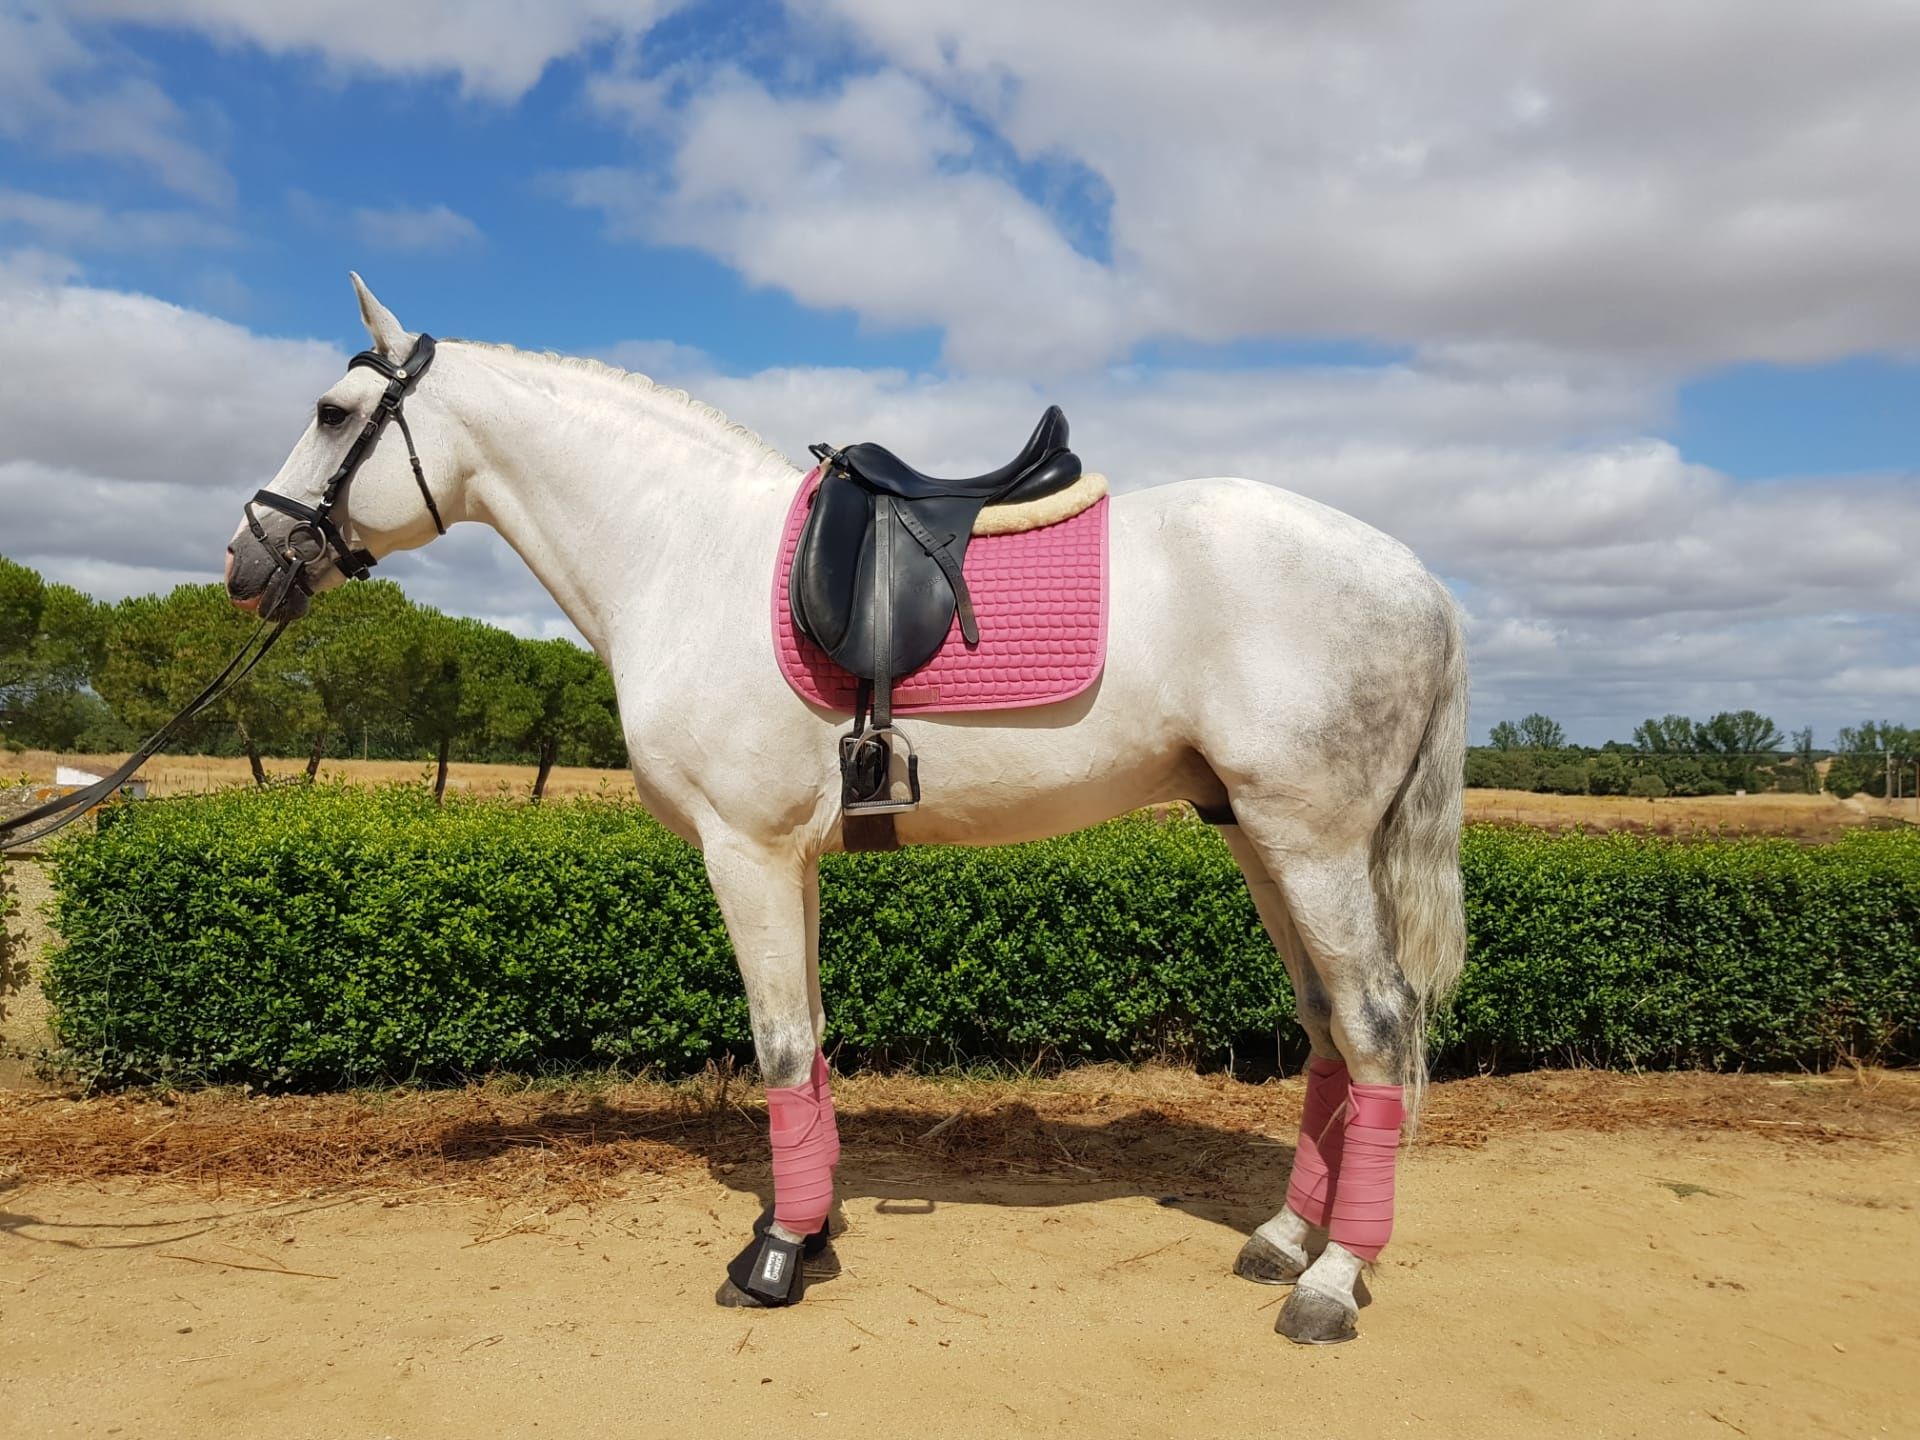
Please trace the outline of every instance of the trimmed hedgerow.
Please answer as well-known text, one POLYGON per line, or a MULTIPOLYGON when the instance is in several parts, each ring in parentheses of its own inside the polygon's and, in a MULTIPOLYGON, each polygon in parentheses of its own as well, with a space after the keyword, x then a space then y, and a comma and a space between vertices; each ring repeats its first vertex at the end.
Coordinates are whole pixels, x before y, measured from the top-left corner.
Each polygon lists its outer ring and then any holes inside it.
MULTIPOLYGON (((138 804, 57 852, 56 949, 46 977, 58 1036, 72 1058, 111 1080, 230 1081, 307 1088, 396 1079, 446 1079, 489 1070, 616 1066, 686 1072, 720 1051, 750 1054, 746 1009, 724 932, 697 855, 630 805, 586 801, 536 807, 462 799, 437 809, 420 791, 296 788, 138 804)), ((1442 1065, 1514 1067, 1545 1062, 1718 1066, 1819 1064, 1844 1054, 1913 1060, 1920 1001, 1920 835, 1862 834, 1821 849, 1756 839, 1692 844, 1470 828, 1464 848, 1471 960, 1457 999, 1432 1030, 1442 1065)), ((946 848, 828 859, 823 869, 822 968, 831 1037, 845 1063, 1182 1055, 1211 1062, 1280 1045, 1298 1059, 1288 986, 1226 848, 1206 825, 1132 818, 1059 840, 997 850, 946 848)))
POLYGON ((1765 837, 1684 843, 1627 835, 1594 836, 1475 826, 1467 831, 1462 857, 1469 936, 1468 970, 1449 1010, 1436 1020, 1433 1039, 1452 1064, 1491 1068, 1548 1063, 1726 1068, 1827 1064, 1843 1056, 1894 1063, 1920 1060, 1920 832, 1854 832, 1824 847, 1765 837))

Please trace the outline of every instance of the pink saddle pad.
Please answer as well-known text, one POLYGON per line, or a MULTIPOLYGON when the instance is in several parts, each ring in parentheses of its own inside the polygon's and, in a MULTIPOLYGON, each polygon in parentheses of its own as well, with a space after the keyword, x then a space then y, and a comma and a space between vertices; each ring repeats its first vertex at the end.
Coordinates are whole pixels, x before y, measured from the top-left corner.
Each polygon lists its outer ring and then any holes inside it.
MULTIPOLYGON (((1010 535, 976 536, 969 541, 963 567, 977 616, 980 642, 969 649, 955 621, 940 649, 923 667, 895 680, 892 699, 897 713, 932 713, 1028 707, 1063 701, 1084 691, 1101 673, 1106 645, 1108 500, 1104 497, 1079 515, 1046 528, 1010 535)), ((817 468, 800 485, 788 515, 775 570, 771 606, 776 654, 782 674, 797 693, 811 703, 852 714, 859 682, 794 627, 788 602, 789 580, 799 538, 820 479, 817 468)))

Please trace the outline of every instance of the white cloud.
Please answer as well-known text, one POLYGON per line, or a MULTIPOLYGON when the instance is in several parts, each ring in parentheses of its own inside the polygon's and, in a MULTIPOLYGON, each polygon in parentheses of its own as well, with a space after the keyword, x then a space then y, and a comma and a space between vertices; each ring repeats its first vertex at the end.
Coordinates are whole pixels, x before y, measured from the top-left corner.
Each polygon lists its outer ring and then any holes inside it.
POLYGON ((603 349, 595 357, 617 367, 664 381, 677 375, 713 373, 712 359, 700 348, 665 340, 625 340, 603 349))
POLYGON ((457 74, 464 93, 496 101, 513 101, 534 85, 550 63, 597 41, 642 34, 673 7, 673 0, 421 0, 396 5, 384 0, 334 0, 331 4, 262 3, 258 0, 74 0, 76 10, 92 18, 195 28, 229 44, 253 44, 273 54, 313 54, 343 74, 366 72, 402 77, 457 74))
POLYGON ((1920 239, 1920 87, 1913 84, 1920 7, 1867 1, 1823 9, 1771 0, 1628 0, 1604 7, 1495 0, 1313 7, 1143 0, 1037 6, 1026 0, 789 0, 789 9, 818 25, 814 51, 871 56, 888 67, 827 90, 773 90, 724 74, 675 114, 663 110, 659 88, 611 77, 592 94, 602 109, 658 130, 676 147, 667 183, 607 170, 576 177, 572 198, 607 212, 616 231, 698 246, 812 306, 845 306, 877 324, 942 326, 953 362, 981 369, 1098 363, 1140 341, 1172 335, 1210 343, 1270 335, 1355 335, 1392 343, 1511 342, 1688 367, 1751 359, 1811 362, 1861 350, 1920 346, 1920 291, 1910 280, 1920 239), (1110 198, 1103 262, 1077 252, 1062 222, 1010 181, 1006 148, 1030 167, 1081 167, 1110 198))
POLYGON ((59 10, 36 0, 0 0, 0 139, 41 145, 54 153, 103 157, 137 168, 171 190, 214 205, 230 204, 235 187, 226 169, 189 135, 186 117, 157 85, 128 69, 124 57, 84 44, 59 10))
MULTIPOLYGON (((170 484, 224 491, 227 510, 237 507, 240 487, 255 488, 276 471, 316 396, 340 377, 346 356, 318 341, 269 339, 227 322, 145 296, 68 283, 11 285, 0 292, 0 460, 135 485, 170 484)), ((128 541, 144 548, 165 543, 178 524, 137 530, 128 541)), ((104 524, 113 523, 110 509, 95 517, 104 524)))
POLYGON ((34 247, 24 247, 12 250, 0 250, 0 293, 56 286, 78 278, 83 272, 83 267, 72 257, 34 247))
MULTIPOLYGON (((589 106, 670 146, 665 172, 600 168, 567 177, 569 198, 605 213, 614 232, 698 247, 812 307, 849 309, 877 326, 941 328, 952 363, 974 369, 1084 369, 1159 337, 1212 343, 1275 335, 1353 335, 1405 346, 1515 344, 1687 370, 1738 360, 1816 361, 1863 350, 1920 348, 1920 290, 1909 282, 1920 226, 1920 106, 1910 58, 1920 47, 1920 8, 1874 0, 1821 9, 1774 0, 1630 0, 1604 7, 1468 0, 1440 9, 1412 0, 1339 7, 1251 6, 1240 0, 1032 4, 1027 0, 787 0, 800 28, 777 88, 721 66, 647 74, 634 57, 676 0, 420 0, 406 7, 356 0, 315 7, 234 0, 74 0, 69 12, 94 20, 193 28, 228 43, 316 58, 342 75, 457 76, 465 94, 511 102, 556 60, 611 41, 615 58, 583 82, 589 106), (822 86, 799 84, 827 56, 873 67, 822 86), (1084 177, 1092 202, 1059 203, 1061 173, 1084 177)), ((141 163, 180 192, 223 202, 232 182, 191 139, 175 105, 138 74, 102 74, 93 40, 36 0, 0 3, 0 132, 141 163)))
POLYGON ((178 210, 110 210, 103 206, 0 187, 0 232, 11 230, 26 232, 43 241, 82 250, 149 251, 188 248, 228 248, 240 244, 240 237, 230 226, 194 212, 178 210))
MULTIPOLYGON (((319 341, 275 338, 143 295, 78 284, 76 267, 55 257, 0 254, 0 500, 0 553, 105 598, 216 580, 243 501, 275 474, 306 422, 314 400, 340 377, 348 357, 319 341)), ((505 543, 478 527, 463 527, 428 551, 394 558, 382 568, 427 602, 533 634, 570 634, 572 629, 505 543)), ((339 293, 343 324, 356 313, 345 285, 339 293)))
MULTIPOLYGON (((312 55, 342 75, 457 76, 465 94, 511 102, 559 59, 611 41, 615 58, 583 81, 588 106, 670 147, 665 171, 603 168, 567 176, 565 194, 605 213, 614 232, 697 247, 812 307, 849 309, 873 325, 942 329, 951 363, 976 370, 1085 369, 1159 337, 1211 343, 1275 335, 1353 335, 1405 346, 1520 345, 1685 370, 1738 360, 1817 361, 1863 350, 1920 348, 1920 289, 1909 283, 1920 219, 1920 87, 1911 84, 1920 8, 1871 0, 1822 9, 1775 0, 1628 0, 1606 7, 1469 0, 1442 9, 1410 0, 1346 7, 1249 6, 1242 0, 1114 0, 1034 6, 1026 0, 786 0, 799 25, 778 87, 694 63, 653 75, 635 62, 650 30, 678 0, 420 0, 406 7, 356 0, 315 7, 232 0, 73 0, 72 12, 94 20, 186 27, 278 55, 312 55), (799 84, 828 56, 872 67, 826 84, 799 84), (1083 176, 1089 200, 1062 205, 1059 174, 1083 176)), ((1 131, 143 163, 181 192, 222 200, 232 183, 194 143, 172 102, 139 76, 105 75, 67 21, 32 0, 4 0, 0 24, 1 131)), ((431 243, 457 241, 444 216, 431 243)))
POLYGON ((443 204, 428 207, 358 208, 353 212, 353 223, 359 238, 370 246, 385 250, 422 253, 442 252, 479 244, 483 237, 474 222, 443 204))
POLYGON ((1003 179, 966 167, 974 143, 941 104, 918 83, 894 73, 856 79, 826 98, 781 98, 738 74, 727 74, 694 98, 677 118, 673 176, 665 185, 607 167, 563 177, 562 191, 576 203, 603 211, 614 234, 697 247, 722 257, 752 283, 779 286, 810 307, 852 309, 864 319, 891 326, 942 325, 954 361, 1059 367, 1103 361, 1120 346, 1110 272, 1072 248, 1044 212, 1003 179), (1047 317, 1045 323, 1013 323, 1022 314, 1047 317))

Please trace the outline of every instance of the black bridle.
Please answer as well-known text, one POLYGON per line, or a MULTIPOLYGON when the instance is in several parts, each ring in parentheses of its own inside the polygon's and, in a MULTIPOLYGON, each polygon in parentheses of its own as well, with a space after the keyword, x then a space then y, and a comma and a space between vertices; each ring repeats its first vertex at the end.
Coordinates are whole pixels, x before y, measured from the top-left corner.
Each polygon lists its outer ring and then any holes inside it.
POLYGON ((248 529, 276 561, 276 575, 262 601, 262 611, 272 614, 293 584, 311 593, 305 570, 330 554, 345 578, 363 580, 377 561, 369 551, 352 546, 332 516, 354 474, 373 449, 389 420, 397 422, 406 444, 413 476, 438 534, 447 532, 423 471, 403 409, 404 400, 431 365, 436 351, 432 336, 421 333, 406 361, 397 365, 378 351, 364 351, 351 358, 347 369, 370 368, 387 377, 387 386, 337 468, 325 484, 319 504, 313 507, 262 488, 244 507, 248 529), (296 522, 276 549, 253 507, 258 504, 295 518, 296 522))
MULTIPOLYGON (((372 368, 387 377, 387 387, 326 486, 316 507, 262 489, 244 507, 248 529, 275 560, 276 573, 261 597, 260 611, 268 617, 277 612, 292 586, 312 594, 307 569, 330 554, 348 579, 365 579, 376 561, 369 551, 351 546, 332 514, 349 484, 390 420, 397 422, 406 443, 413 475, 439 535, 447 532, 428 484, 401 406, 433 360, 436 342, 423 332, 405 362, 398 365, 374 350, 352 357, 347 368, 372 368), (256 503, 290 516, 298 521, 276 549, 253 508, 256 503)), ((263 619, 223 671, 112 774, 0 823, 0 850, 48 837, 112 795, 186 723, 219 700, 259 664, 292 621, 263 619)))

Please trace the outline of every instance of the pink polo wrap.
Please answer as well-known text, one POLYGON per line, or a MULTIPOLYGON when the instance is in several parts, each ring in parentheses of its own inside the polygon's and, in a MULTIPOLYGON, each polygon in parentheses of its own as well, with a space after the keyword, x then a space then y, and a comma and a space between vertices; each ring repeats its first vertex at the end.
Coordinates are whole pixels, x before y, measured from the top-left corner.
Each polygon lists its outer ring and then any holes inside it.
POLYGON ((1326 1226, 1341 1161, 1344 1132, 1339 1122, 1349 1089, 1349 1075, 1343 1060, 1315 1058, 1309 1063, 1307 1092, 1287 1194, 1287 1204, 1300 1218, 1315 1226, 1326 1226))
POLYGON ((1394 1207, 1396 1157, 1404 1113, 1403 1086, 1350 1084, 1348 1110, 1328 1227, 1330 1238, 1363 1259, 1374 1260, 1391 1235, 1394 1207))
POLYGON ((832 1202, 835 1170, 840 1154, 837 1119, 830 1091, 829 1068, 823 1054, 816 1050, 811 1075, 803 1085, 767 1089, 775 1195, 774 1218, 782 1227, 799 1236, 813 1235, 825 1225, 832 1202))

